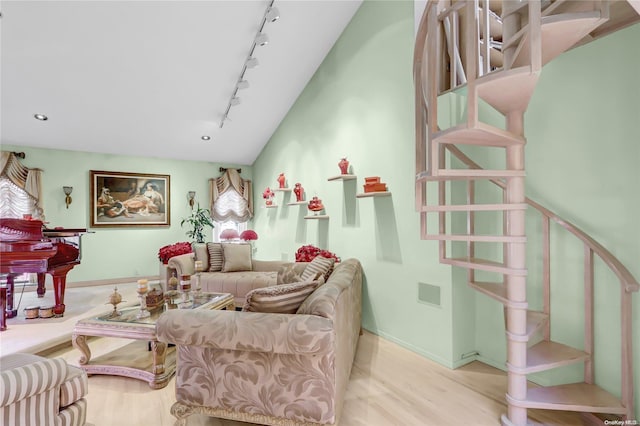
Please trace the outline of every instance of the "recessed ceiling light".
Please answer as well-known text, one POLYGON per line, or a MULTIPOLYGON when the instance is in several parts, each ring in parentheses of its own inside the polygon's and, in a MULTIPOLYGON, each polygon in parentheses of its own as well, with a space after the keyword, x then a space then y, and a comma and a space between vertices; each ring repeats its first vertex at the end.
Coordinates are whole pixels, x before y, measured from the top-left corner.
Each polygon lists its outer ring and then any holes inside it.
POLYGON ((48 117, 46 115, 42 114, 34 114, 34 116, 37 120, 44 121, 48 120, 48 117))
POLYGON ((211 137, 206 135, 205 135, 201 137, 202 140, 207 141, 211 139, 211 137))

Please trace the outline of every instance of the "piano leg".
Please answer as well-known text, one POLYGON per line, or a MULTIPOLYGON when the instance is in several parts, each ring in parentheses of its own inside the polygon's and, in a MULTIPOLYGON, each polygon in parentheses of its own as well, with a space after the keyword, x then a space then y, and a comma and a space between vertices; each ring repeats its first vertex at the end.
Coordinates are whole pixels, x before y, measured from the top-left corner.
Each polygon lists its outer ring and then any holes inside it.
POLYGON ((45 277, 46 277, 45 273, 37 273, 37 297, 40 298, 44 297, 45 293, 46 293, 45 282, 45 277))
POLYGON ((0 287, 0 305, 1 309, 0 316, 0 331, 3 331, 7 329, 6 324, 6 313, 7 291, 6 287, 0 287))
POLYGON ((65 309, 64 298, 66 283, 66 276, 68 271, 72 269, 74 265, 66 265, 68 266, 59 267, 49 272, 53 278, 55 304, 53 312, 56 317, 60 317, 63 316, 65 309))
POLYGON ((7 318, 12 318, 17 316, 17 311, 14 307, 14 277, 15 275, 11 273, 7 275, 6 294, 6 307, 5 312, 7 318))

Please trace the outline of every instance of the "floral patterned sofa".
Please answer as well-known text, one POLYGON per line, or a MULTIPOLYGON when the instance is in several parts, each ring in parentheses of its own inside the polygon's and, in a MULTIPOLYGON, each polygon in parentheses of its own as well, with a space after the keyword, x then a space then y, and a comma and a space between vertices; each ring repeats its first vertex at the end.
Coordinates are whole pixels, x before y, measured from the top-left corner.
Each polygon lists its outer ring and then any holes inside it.
MULTIPOLYGON (((230 244, 226 247, 235 248, 245 246, 248 250, 244 255, 244 267, 236 267, 230 269, 243 269, 229 272, 223 271, 224 259, 218 262, 219 268, 211 268, 212 260, 208 248, 215 242, 206 244, 193 244, 194 252, 173 257, 167 263, 169 270, 175 269, 178 280, 181 275, 195 275, 195 260, 201 260, 205 271, 200 274, 202 291, 229 293, 234 294, 236 306, 242 306, 246 294, 251 290, 276 284, 278 272, 282 266, 291 262, 279 261, 264 261, 251 258, 250 250, 251 246, 247 244, 230 244), (248 263, 246 258, 248 255, 248 263)), ((305 267, 301 264, 300 269, 305 267)))
POLYGON ((295 314, 228 311, 174 310, 164 313, 157 322, 158 340, 177 345, 176 402, 170 410, 177 419, 176 425, 185 425, 187 417, 193 413, 202 413, 216 417, 268 425, 305 425, 336 424, 339 419, 355 353, 361 325, 362 268, 358 259, 348 259, 336 265, 327 282, 321 285, 303 301, 295 314))

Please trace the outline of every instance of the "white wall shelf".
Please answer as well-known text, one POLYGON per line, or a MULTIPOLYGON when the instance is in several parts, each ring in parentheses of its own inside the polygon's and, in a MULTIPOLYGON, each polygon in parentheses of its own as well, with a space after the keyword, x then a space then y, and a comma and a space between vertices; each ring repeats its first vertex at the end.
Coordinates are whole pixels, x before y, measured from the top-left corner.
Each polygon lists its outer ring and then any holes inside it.
POLYGON ((275 188, 271 190, 275 192, 291 192, 292 190, 292 188, 275 188))
POLYGON ((361 193, 356 195, 357 198, 361 198, 376 197, 390 196, 392 192, 386 191, 376 191, 378 192, 361 193))
POLYGON ((304 219, 313 219, 317 220, 324 219, 329 219, 329 215, 308 215, 310 216, 305 216, 304 219))
POLYGON ((262 206, 265 208, 277 208, 278 206, 279 205, 271 204, 273 205, 268 205, 262 206))
POLYGON ((308 203, 308 201, 301 201, 297 202, 291 202, 287 203, 288 206, 299 205, 307 205, 308 203))
POLYGON ((346 180, 353 180, 357 178, 357 176, 352 174, 342 174, 340 175, 328 178, 328 181, 334 181, 341 180, 345 181, 346 180))

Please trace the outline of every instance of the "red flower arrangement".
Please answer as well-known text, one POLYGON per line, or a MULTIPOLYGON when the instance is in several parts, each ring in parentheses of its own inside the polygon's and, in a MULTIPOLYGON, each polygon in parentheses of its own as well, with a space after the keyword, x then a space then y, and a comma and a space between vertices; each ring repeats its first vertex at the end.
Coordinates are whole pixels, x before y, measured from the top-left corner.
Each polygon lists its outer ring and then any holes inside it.
POLYGON ((172 257, 192 252, 192 248, 191 243, 187 242, 180 242, 173 244, 164 246, 159 250, 158 255, 159 260, 164 264, 167 264, 169 259, 172 257))
POLYGON ((258 236, 256 232, 252 230, 244 230, 240 235, 240 239, 247 241, 257 240, 258 238, 258 236))
POLYGON ((317 255, 327 258, 333 258, 336 262, 340 262, 340 258, 330 251, 321 249, 312 245, 306 245, 299 248, 296 253, 295 258, 296 262, 309 262, 313 260, 317 255))

